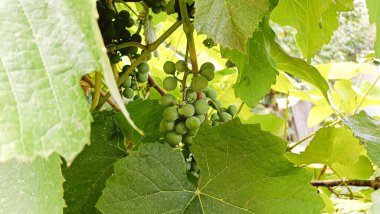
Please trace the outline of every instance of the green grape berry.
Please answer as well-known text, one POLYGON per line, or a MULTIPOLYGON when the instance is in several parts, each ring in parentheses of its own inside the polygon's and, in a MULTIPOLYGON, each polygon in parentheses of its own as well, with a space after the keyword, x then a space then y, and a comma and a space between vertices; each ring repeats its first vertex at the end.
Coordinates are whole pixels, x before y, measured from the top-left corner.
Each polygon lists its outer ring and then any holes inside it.
POLYGON ((223 122, 227 122, 232 119, 232 117, 229 113, 225 112, 222 112, 219 117, 221 118, 219 119, 223 122))
POLYGON ((137 66, 137 68, 139 73, 148 73, 150 69, 149 65, 147 64, 149 63, 143 62, 141 63, 137 66))
POLYGON ((199 119, 197 117, 193 116, 194 117, 187 118, 185 123, 187 128, 190 130, 195 130, 199 129, 201 123, 199 119))
POLYGON ((198 91, 202 91, 207 88, 208 84, 208 82, 207 78, 201 75, 197 75, 199 76, 193 77, 191 84, 191 88, 195 91, 200 92, 198 91))
POLYGON ((126 19, 126 27, 129 28, 133 26, 134 26, 135 22, 133 18, 130 18, 126 19))
POLYGON ((124 18, 120 17, 116 17, 113 23, 114 27, 119 31, 120 31, 126 28, 126 22, 124 18))
POLYGON ((235 116, 237 114, 238 110, 236 106, 235 105, 231 105, 229 106, 228 107, 227 111, 231 116, 235 116))
POLYGON ((187 104, 183 106, 181 107, 183 108, 179 109, 180 114, 185 116, 186 117, 190 117, 194 115, 195 111, 195 110, 194 106, 190 104, 187 104))
POLYGON ((177 71, 182 72, 184 72, 188 70, 187 64, 184 60, 180 60, 176 62, 175 66, 177 71))
POLYGON ((172 106, 175 102, 175 97, 173 95, 169 94, 166 94, 162 96, 161 99, 161 104, 164 106, 172 106))
POLYGON ((172 146, 175 146, 179 144, 182 140, 182 135, 180 135, 173 131, 169 132, 168 132, 166 136, 166 139, 168 143, 172 146))
POLYGON ((205 115, 201 114, 202 115, 196 115, 196 116, 200 121, 201 125, 205 120, 205 115))
POLYGON ((197 97, 197 92, 193 91, 195 90, 189 89, 186 91, 186 97, 188 101, 192 103, 192 102, 196 101, 197 97))
POLYGON ((182 135, 186 134, 188 130, 185 123, 183 122, 179 122, 175 127, 175 132, 181 135, 182 135))
POLYGON ((217 120, 219 120, 220 119, 218 114, 216 113, 211 114, 211 117, 210 117, 212 121, 217 120))
POLYGON ((173 75, 175 74, 176 67, 174 62, 168 61, 167 60, 164 64, 163 69, 165 73, 173 75))
POLYGON ((125 88, 123 91, 123 93, 124 97, 128 99, 132 99, 134 96, 134 90, 133 90, 130 88, 125 88))
POLYGON ((206 100, 197 100, 194 104, 196 113, 202 115, 206 113, 207 113, 208 109, 209 109, 209 105, 206 100))
POLYGON ((213 89, 209 88, 208 87, 205 91, 206 96, 213 100, 215 100, 217 98, 217 94, 213 89))
POLYGON ((211 68, 207 68, 203 70, 201 70, 201 75, 205 76, 209 82, 210 81, 213 80, 215 76, 214 70, 211 69, 211 68))
POLYGON ((120 62, 121 60, 121 58, 119 54, 112 54, 110 57, 110 61, 112 64, 116 64, 120 62))
POLYGON ((216 106, 213 105, 212 107, 215 109, 220 109, 221 108, 221 104, 219 100, 214 100, 214 102, 216 106))
POLYGON ((199 129, 190 130, 189 128, 189 132, 188 130, 187 135, 194 136, 196 135, 199 129))
POLYGON ((125 19, 126 21, 129 17, 130 19, 130 13, 128 11, 124 10, 123 10, 119 12, 118 16, 119 16, 125 19))
POLYGON ((133 34, 131 37, 131 41, 139 43, 143 42, 142 41, 142 37, 138 34, 133 34))
MULTIPOLYGON (((188 145, 192 145, 193 141, 193 137, 189 135, 185 134, 187 135, 184 135, 182 140, 183 142, 184 143, 188 145)), ((190 163, 190 167, 191 169, 191 165, 190 163)))
POLYGON ((175 125, 174 121, 167 121, 164 119, 160 121, 160 128, 161 132, 166 132, 175 130, 174 129, 175 125))
POLYGON ((168 107, 164 110, 163 115, 164 119, 168 121, 174 121, 179 118, 177 117, 179 116, 176 108, 177 107, 172 106, 168 107))
POLYGON ((113 10, 108 8, 104 10, 102 14, 102 18, 107 21, 111 21, 115 18, 116 14, 117 13, 113 10))
POLYGON ((137 73, 137 80, 140 84, 141 83, 147 82, 148 78, 148 73, 137 73))
POLYGON ((116 29, 114 27, 110 26, 111 27, 107 27, 103 32, 103 37, 107 39, 116 39, 118 37, 118 33, 116 29))
POLYGON ((120 32, 120 38, 124 41, 126 42, 127 40, 128 42, 131 36, 131 33, 126 29, 121 29, 120 32))
POLYGON ((166 77, 163 81, 163 86, 166 90, 170 91, 174 91, 172 90, 176 89, 177 85, 177 81, 176 78, 172 77, 173 76, 170 76, 166 77))
POLYGON ((153 13, 155 14, 159 14, 162 10, 162 7, 160 6, 158 7, 153 7, 151 8, 153 13))
POLYGON ((200 69, 200 70, 209 69, 213 69, 211 70, 215 71, 215 67, 212 63, 208 62, 207 62, 203 64, 202 65, 200 69))
POLYGON ((121 86, 125 88, 129 88, 131 86, 132 82, 130 77, 129 77, 124 81, 122 82, 121 86))
POLYGON ((220 121, 218 120, 213 120, 212 122, 212 126, 216 126, 220 124, 220 121))

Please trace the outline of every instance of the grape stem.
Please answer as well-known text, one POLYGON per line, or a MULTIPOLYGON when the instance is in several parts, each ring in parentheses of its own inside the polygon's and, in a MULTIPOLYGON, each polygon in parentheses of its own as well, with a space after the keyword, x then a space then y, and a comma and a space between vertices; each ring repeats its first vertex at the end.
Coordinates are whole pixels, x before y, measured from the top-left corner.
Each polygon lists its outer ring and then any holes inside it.
POLYGON ((380 181, 379 177, 378 177, 373 180, 313 180, 309 183, 313 186, 319 187, 320 186, 327 187, 331 187, 344 185, 344 183, 348 186, 368 187, 370 187, 376 190, 380 188, 380 181))
MULTIPOLYGON (((82 80, 86 82, 93 88, 95 88, 95 84, 92 80, 88 75, 86 75, 82 77, 82 80)), ((111 99, 107 99, 107 101, 111 106, 114 109, 118 111, 120 110, 119 106, 113 101, 111 99)), ((104 97, 107 94, 102 90, 100 90, 100 95, 104 97)))
POLYGON ((99 102, 100 94, 101 90, 102 78, 101 80, 102 76, 101 73, 96 71, 95 74, 95 82, 94 89, 95 89, 92 101, 91 110, 95 110, 95 109, 99 102))
POLYGON ((183 22, 183 29, 186 35, 188 41, 189 47, 189 51, 190 59, 192 66, 193 75, 196 76, 198 72, 198 65, 196 51, 194 39, 193 35, 194 29, 194 27, 190 20, 188 16, 187 10, 186 3, 184 0, 180 0, 179 3, 180 11, 183 22))
MULTIPOLYGON (((182 24, 182 21, 177 21, 162 35, 154 42, 152 44, 148 45, 146 49, 141 54, 130 66, 126 71, 117 81, 117 85, 120 86, 128 77, 137 66, 146 59, 149 54, 157 49, 161 43, 165 41, 170 35, 172 35, 175 30, 182 24)), ((105 102, 111 95, 109 91, 105 96, 100 99, 98 104, 97 109, 100 109, 101 107, 105 102)))
POLYGON ((148 82, 149 86, 153 87, 155 89, 159 92, 161 96, 165 95, 166 93, 156 82, 154 78, 149 73, 148 78, 148 82))
POLYGON ((137 47, 141 49, 146 50, 148 47, 140 43, 136 42, 128 42, 118 45, 111 45, 107 47, 107 52, 110 52, 118 50, 129 47, 137 47))

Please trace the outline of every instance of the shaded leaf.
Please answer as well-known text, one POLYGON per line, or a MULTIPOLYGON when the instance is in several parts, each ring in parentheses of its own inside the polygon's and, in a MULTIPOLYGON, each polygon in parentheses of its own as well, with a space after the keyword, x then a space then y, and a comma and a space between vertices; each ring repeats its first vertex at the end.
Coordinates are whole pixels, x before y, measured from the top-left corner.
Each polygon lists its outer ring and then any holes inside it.
POLYGON ((266 132, 262 132, 256 125, 243 125, 236 119, 228 123, 214 128, 203 126, 197 135, 191 150, 201 170, 199 186, 195 187, 187 180, 186 171, 186 166, 183 155, 177 150, 165 144, 152 143, 140 145, 138 151, 133 151, 130 156, 115 163, 115 174, 109 178, 97 206, 103 213, 121 213, 125 212, 136 213, 255 213, 320 213, 323 207, 323 203, 314 188, 309 185, 311 175, 306 170, 293 167, 283 156, 286 146, 286 142, 266 132))
POLYGON ((138 126, 144 131, 145 135, 143 136, 136 131, 128 122, 125 118, 124 115, 119 112, 115 114, 115 121, 118 126, 129 142, 133 143, 132 147, 136 147, 142 142, 154 142, 158 140, 160 136, 159 124, 163 116, 163 106, 159 104, 158 100, 145 100, 139 99, 132 102, 128 103, 127 108, 131 114, 131 118, 135 121, 137 126, 138 126))
POLYGON ((123 144, 123 136, 116 132, 117 128, 114 121, 114 111, 105 111, 94 114, 94 122, 91 128, 91 145, 85 147, 83 151, 79 154, 70 166, 71 167, 63 166, 62 171, 65 179, 64 188, 64 196, 67 206, 64 210, 65 213, 79 213, 83 214, 87 213, 91 214, 96 213, 101 213, 94 207, 104 188, 106 179, 113 173, 113 163, 127 155, 123 144))
POLYGON ((308 164, 317 163, 326 165, 330 165, 334 163, 348 164, 352 164, 357 162, 359 158, 360 153, 363 149, 358 140, 354 137, 352 131, 344 127, 339 128, 329 127, 325 127, 327 128, 322 128, 317 131, 314 137, 305 151, 298 154, 292 153, 290 152, 286 153, 286 157, 291 161, 297 164, 308 164))
POLYGON ((62 184, 64 180, 62 176, 60 165, 61 161, 59 155, 54 154, 47 159, 37 158, 32 162, 28 163, 20 163, 14 160, 0 163, 0 170, 1 174, 0 179, 0 213, 27 213, 50 214, 58 214, 62 213, 64 205, 62 184))
POLYGON ((200 1, 195 1, 196 12, 195 15, 195 20, 194 24, 198 32, 206 34, 222 46, 226 48, 242 51, 247 47, 245 45, 249 37, 252 37, 253 32, 258 28, 259 24, 263 17, 269 14, 271 5, 270 0, 204 0, 200 1))

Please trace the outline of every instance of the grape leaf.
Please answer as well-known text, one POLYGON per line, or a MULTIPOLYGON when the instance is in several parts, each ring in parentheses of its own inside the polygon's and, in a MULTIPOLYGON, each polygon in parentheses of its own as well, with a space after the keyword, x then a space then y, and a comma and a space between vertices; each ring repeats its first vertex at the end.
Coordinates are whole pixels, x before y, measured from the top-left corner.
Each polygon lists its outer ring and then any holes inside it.
POLYGON ((288 25, 297 29, 296 41, 305 58, 309 59, 314 56, 317 51, 325 44, 329 42, 333 33, 338 28, 338 12, 345 12, 353 9, 353 0, 327 0, 323 1, 317 0, 281 0, 271 14, 271 19, 283 26, 288 25))
POLYGON ((276 79, 277 71, 275 68, 275 63, 270 54, 270 50, 268 50, 268 46, 270 46, 274 38, 274 33, 270 28, 268 23, 265 19, 260 25, 260 29, 254 32, 252 38, 249 39, 246 45, 244 54, 236 50, 222 49, 222 53, 223 57, 231 59, 236 65, 239 72, 239 76, 235 85, 235 95, 243 100, 248 106, 252 106, 261 99, 269 92, 271 85, 275 83, 276 79))
POLYGON ((180 151, 165 144, 153 143, 140 145, 138 151, 132 151, 131 155, 115 163, 115 174, 108 179, 104 191, 97 204, 98 209, 105 213, 122 213, 127 211, 131 213, 283 213, 320 213, 323 207, 323 202, 319 197, 315 188, 310 186, 311 175, 306 170, 292 166, 283 156, 287 143, 267 132, 261 131, 257 125, 243 125, 236 119, 228 123, 212 128, 207 125, 202 126, 195 139, 191 150, 200 168, 200 179, 198 187, 194 187, 186 175, 186 166, 184 158, 180 151))
POLYGON ((85 146, 84 150, 80 153, 69 167, 65 166, 62 166, 62 171, 65 179, 64 188, 64 196, 67 206, 64 210, 65 213, 92 213, 101 213, 94 207, 104 188, 106 179, 113 173, 113 163, 127 155, 123 143, 124 137, 116 131, 117 129, 114 119, 115 113, 114 111, 104 111, 94 114, 94 122, 91 128, 91 143, 89 146, 85 146))
POLYGON ((373 165, 367 157, 363 155, 359 155, 359 159, 356 163, 352 164, 343 164, 337 163, 333 164, 332 168, 336 171, 336 173, 342 177, 344 177, 350 179, 369 179, 374 173, 373 165))
POLYGON ((268 0, 203 0, 201 1, 195 1, 196 12, 194 24, 199 33, 205 33, 215 41, 225 48, 234 49, 241 51, 243 51, 248 38, 252 37, 253 32, 258 28, 260 22, 264 16, 269 14, 271 7, 271 2, 274 6, 278 1, 268 0))
POLYGON ((0 170, 1 174, 0 179, 0 213, 27 213, 50 214, 60 214, 65 204, 63 197, 63 191, 62 187, 63 179, 60 166, 61 162, 59 155, 54 154, 47 159, 39 158, 34 159, 33 162, 26 163, 22 163, 12 160, 6 162, 0 163, 0 170))
POLYGON ((380 1, 376 0, 366 0, 367 4, 368 12, 370 20, 372 23, 376 24, 376 29, 377 31, 375 44, 374 48, 376 53, 376 57, 379 58, 380 58, 380 1))
POLYGON ((375 190, 377 191, 374 191, 371 195, 373 203, 373 204, 369 210, 368 214, 376 214, 380 212, 380 190, 375 190))
POLYGON ((79 84, 81 76, 95 70, 101 71, 106 69, 103 62, 108 59, 106 55, 102 50, 103 46, 96 20, 95 1, 60 0, 56 1, 40 0, 19 1, 9 0, 2 0, 0 7, 0 75, 0 95, 7 102, 0 102, 0 111, 7 113, 0 116, 0 162, 13 158, 25 160, 30 160, 37 156, 47 157, 54 152, 59 153, 70 163, 90 140, 90 128, 91 116, 82 90, 79 84))
POLYGON ((277 42, 273 41, 271 48, 271 54, 276 62, 276 68, 292 75, 300 78, 312 84, 318 88, 322 93, 325 97, 327 101, 328 99, 327 92, 329 89, 327 82, 315 67, 314 67, 308 63, 301 59, 290 56, 286 53, 282 49, 277 42))
POLYGON ((359 158, 360 152, 364 148, 359 144, 359 140, 354 137, 352 131, 344 127, 340 128, 330 127, 326 127, 318 130, 309 145, 304 152, 297 154, 289 152, 285 155, 289 160, 297 164, 307 164, 318 163, 326 165, 330 165, 334 163, 348 164, 352 164, 357 162, 359 158))
POLYGON ((144 100, 140 99, 132 102, 128 103, 127 108, 131 115, 133 121, 136 121, 136 124, 144 130, 145 135, 143 136, 136 131, 128 122, 123 115, 119 112, 115 114, 115 121, 118 126, 126 137, 129 142, 133 143, 132 148, 136 147, 142 142, 154 142, 158 140, 160 136, 159 125, 162 118, 163 112, 163 106, 159 104, 158 100, 144 100))
POLYGON ((365 111, 361 111, 360 113, 350 116, 346 118, 343 118, 343 122, 352 130, 355 135, 363 141, 365 146, 367 150, 367 154, 373 163, 380 167, 380 120, 377 120, 369 116, 365 111))

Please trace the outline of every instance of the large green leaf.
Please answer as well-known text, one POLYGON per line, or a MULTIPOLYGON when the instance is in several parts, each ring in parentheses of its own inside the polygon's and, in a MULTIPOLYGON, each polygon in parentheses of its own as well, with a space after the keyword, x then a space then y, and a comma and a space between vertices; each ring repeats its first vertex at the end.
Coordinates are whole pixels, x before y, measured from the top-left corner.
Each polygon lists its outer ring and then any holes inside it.
POLYGON ((206 125, 202 127, 196 137, 191 150, 200 168, 200 180, 196 188, 186 177, 186 166, 184 158, 180 151, 169 146, 156 143, 142 144, 137 152, 132 152, 130 156, 115 163, 115 173, 107 180, 106 187, 96 206, 104 213, 260 213, 320 213, 323 207, 323 203, 314 188, 309 185, 311 175, 304 169, 296 168, 283 157, 286 146, 286 142, 266 132, 261 131, 257 125, 243 125, 236 119, 228 123, 212 128, 206 125))
POLYGON ((344 177, 350 179, 369 179, 374 173, 373 165, 372 164, 368 158, 367 156, 361 155, 356 163, 352 164, 344 164, 336 163, 332 166, 336 173, 342 177, 344 177))
POLYGON ((195 26, 200 33, 204 33, 226 48, 235 49, 242 51, 244 50, 247 39, 251 37, 253 33, 258 27, 260 22, 264 16, 269 14, 271 6, 271 2, 276 3, 276 0, 203 0, 199 1, 195 1, 196 12, 195 15, 195 26))
POLYGON ((343 119, 343 121, 353 132, 353 133, 363 141, 367 150, 367 153, 372 162, 380 167, 380 120, 377 120, 369 116, 364 110, 359 113, 343 119))
POLYGON ((79 213, 83 214, 87 213, 91 214, 96 213, 100 213, 95 207, 96 203, 102 192, 105 186, 106 179, 113 173, 113 163, 126 156, 125 148, 123 145, 124 138, 121 134, 117 132, 117 128, 114 119, 115 113, 112 111, 108 112, 104 111, 95 114, 91 134, 91 146, 85 146, 84 150, 80 153, 69 167, 63 166, 63 174, 65 179, 64 188, 64 196, 67 206, 64 213, 79 213))
POLYGON ((377 31, 375 45, 374 50, 375 48, 376 53, 376 57, 380 58, 380 1, 376 0, 366 0, 367 4, 368 11, 370 20, 372 23, 376 24, 377 31))
POLYGON ((315 67, 314 67, 308 63, 301 59, 289 56, 288 54, 284 52, 277 42, 273 42, 271 49, 271 54, 276 62, 276 68, 292 75, 300 78, 312 84, 318 88, 322 93, 325 97, 328 101, 327 92, 329 87, 327 82, 315 67))
POLYGON ((140 99, 129 103, 127 106, 127 108, 131 115, 132 121, 136 121, 136 125, 140 127, 144 131, 145 135, 143 136, 136 131, 125 118, 123 114, 119 112, 115 114, 115 121, 118 126, 126 137, 129 142, 133 144, 131 146, 132 148, 138 146, 142 142, 154 142, 159 140, 160 134, 159 128, 159 124, 163 116, 163 106, 159 104, 158 100, 144 100, 140 99))
POLYGON ((60 167, 61 161, 59 155, 53 154, 50 158, 46 159, 40 158, 36 158, 33 162, 27 163, 20 163, 14 160, 0 163, 0 190, 0 213, 27 213, 50 214, 60 214, 65 204, 64 200, 62 199, 63 193, 62 184, 64 180, 62 176, 60 167))
POLYGON ((4 101, 0 103, 0 130, 0 162, 13 158, 30 160, 37 156, 48 157, 52 152, 57 152, 70 162, 82 149, 84 145, 89 143, 91 118, 85 98, 79 84, 81 76, 94 70, 102 71, 106 67, 101 63, 108 59, 102 51, 102 43, 96 20, 95 1, 91 0, 78 1, 74 0, 59 0, 55 1, 41 0, 2 0, 0 8, 0 95, 4 101))
POLYGON ((286 157, 291 161, 297 164, 307 164, 318 163, 326 165, 332 165, 333 163, 350 164, 356 163, 358 161, 360 153, 364 148, 359 144, 359 140, 354 137, 352 131, 344 127, 339 128, 329 127, 326 128, 322 128, 317 131, 314 138, 304 152, 297 154, 289 152, 290 153, 286 153, 286 157))
POLYGON ((260 24, 260 29, 254 32, 252 38, 249 39, 246 45, 244 54, 236 50, 224 49, 222 50, 223 56, 232 60, 236 65, 239 71, 239 76, 235 86, 235 95, 243 100, 248 106, 252 106, 266 95, 269 91, 271 87, 276 81, 277 70, 275 68, 275 63, 272 57, 271 57, 269 48, 274 38, 274 33, 270 28, 266 19, 260 24))
POLYGON ((303 56, 309 59, 314 56, 317 51, 325 44, 329 42, 333 33, 338 28, 338 12, 340 12, 352 10, 353 6, 353 0, 323 0, 325 1, 317 0, 281 0, 271 14, 271 19, 283 26, 288 25, 297 29, 296 41, 303 54, 303 56))

